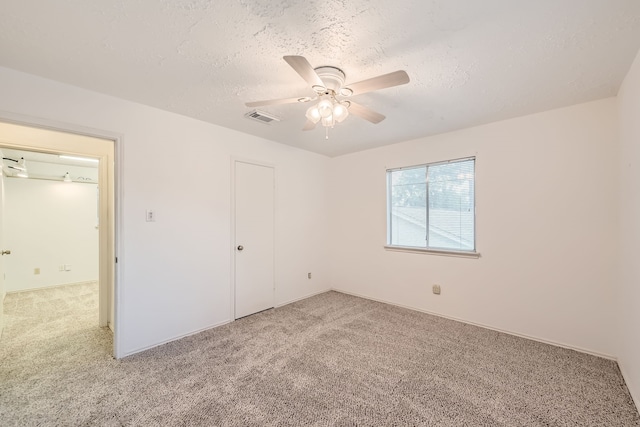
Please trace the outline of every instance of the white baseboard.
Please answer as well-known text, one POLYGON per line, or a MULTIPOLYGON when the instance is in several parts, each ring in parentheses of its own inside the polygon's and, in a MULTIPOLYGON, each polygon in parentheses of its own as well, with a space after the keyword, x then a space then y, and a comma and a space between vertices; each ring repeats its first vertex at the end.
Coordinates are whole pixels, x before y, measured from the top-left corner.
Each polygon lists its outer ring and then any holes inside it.
POLYGON ((632 383, 629 381, 629 377, 626 373, 626 368, 624 364, 620 363, 620 361, 618 361, 618 366, 619 368, 628 390, 635 404, 636 408, 636 409, 640 411, 640 396, 635 396, 633 393, 633 389, 628 385, 632 383))
POLYGON ((285 306, 289 304, 309 298, 320 294, 325 293, 331 290, 333 290, 329 288, 327 288, 327 289, 313 293, 307 295, 299 298, 294 299, 275 305, 274 309, 275 308, 277 308, 285 306))
POLYGON ((86 281, 58 284, 53 285, 39 286, 31 288, 23 289, 12 291, 7 291, 6 294, 16 294, 33 291, 39 290, 56 288, 60 287, 76 285, 81 285, 93 283, 98 283, 98 279, 86 281))
MULTIPOLYGON (((122 358, 136 354, 180 339, 203 332, 207 330, 222 326, 233 322, 233 320, 226 320, 219 323, 202 328, 191 332, 170 338, 161 342, 129 351, 125 352, 120 358, 122 358)), ((330 291, 332 289, 328 289, 317 292, 292 300, 277 305, 273 308, 278 308, 292 303, 298 301, 317 295, 330 291)))
POLYGON ((204 327, 200 329, 176 336, 160 342, 136 349, 129 351, 124 352, 124 354, 117 359, 120 359, 129 356, 166 344, 170 342, 176 341, 205 331, 211 329, 219 327, 227 324, 232 322, 232 320, 226 320, 219 323, 204 327))
POLYGON ((558 342, 499 328, 484 324, 470 321, 464 319, 414 307, 404 305, 355 293, 349 292, 334 288, 331 290, 338 292, 362 298, 387 304, 440 317, 491 330, 543 343, 559 347, 577 351, 583 353, 615 361, 617 362, 617 358, 613 355, 602 353, 579 347, 558 342))

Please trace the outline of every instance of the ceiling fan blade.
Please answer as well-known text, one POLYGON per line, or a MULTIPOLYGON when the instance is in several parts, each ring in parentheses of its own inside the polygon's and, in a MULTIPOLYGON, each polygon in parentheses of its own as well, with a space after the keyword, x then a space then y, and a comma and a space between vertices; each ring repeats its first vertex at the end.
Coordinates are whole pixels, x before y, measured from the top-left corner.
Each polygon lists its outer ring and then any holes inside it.
POLYGON ((316 125, 317 124, 309 120, 308 119, 302 130, 305 131, 307 131, 315 129, 316 125))
POLYGON ((356 95, 381 89, 405 84, 410 81, 408 74, 404 70, 401 70, 382 75, 345 86, 354 92, 352 95, 356 95))
POLYGON ((311 98, 305 97, 296 97, 298 98, 293 98, 279 99, 269 100, 250 102, 244 103, 248 107, 256 107, 270 105, 274 105, 287 104, 301 102, 307 102, 311 100, 311 98))
POLYGON ((349 112, 357 116, 376 124, 380 122, 385 119, 385 116, 370 109, 360 104, 349 101, 350 105, 348 108, 349 112))
POLYGON ((312 87, 316 86, 325 87, 324 82, 320 78, 308 61, 304 57, 300 56, 284 56, 283 58, 305 81, 312 87))

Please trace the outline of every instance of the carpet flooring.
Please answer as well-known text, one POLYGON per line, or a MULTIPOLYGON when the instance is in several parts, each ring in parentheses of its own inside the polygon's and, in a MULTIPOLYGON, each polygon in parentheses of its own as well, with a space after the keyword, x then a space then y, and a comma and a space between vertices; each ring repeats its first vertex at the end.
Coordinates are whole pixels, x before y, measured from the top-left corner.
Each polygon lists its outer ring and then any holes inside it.
POLYGON ((261 313, 116 361, 110 356, 112 339, 110 331, 97 327, 97 288, 95 284, 10 295, 5 299, 6 328, 0 344, 0 425, 5 426, 91 425, 110 426, 463 426, 640 426, 640 419, 615 362, 433 316, 335 292, 329 292, 261 313))

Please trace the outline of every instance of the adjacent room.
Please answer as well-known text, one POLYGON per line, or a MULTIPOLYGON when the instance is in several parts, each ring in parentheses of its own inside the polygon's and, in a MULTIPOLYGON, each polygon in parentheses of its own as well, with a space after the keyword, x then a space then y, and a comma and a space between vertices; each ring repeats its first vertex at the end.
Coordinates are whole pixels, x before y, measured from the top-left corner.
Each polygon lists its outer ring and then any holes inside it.
POLYGON ((500 1, 230 1, 8 1, 0 3, 0 149, 4 161, 0 187, 0 416, 3 425, 344 425, 639 426, 640 396, 640 224, 640 3, 634 0, 500 1))
POLYGON ((76 158, 39 152, 14 150, 3 148, 2 152, 3 162, 3 181, 2 210, 3 228, 2 245, 12 249, 3 260, 5 292, 4 307, 4 321, 22 340, 35 341, 42 338, 39 334, 52 337, 47 331, 54 330, 59 333, 62 328, 61 318, 87 313, 91 319, 98 313, 99 286, 98 203, 98 178, 97 159, 76 158), (41 327, 44 323, 48 323, 47 328, 41 327))

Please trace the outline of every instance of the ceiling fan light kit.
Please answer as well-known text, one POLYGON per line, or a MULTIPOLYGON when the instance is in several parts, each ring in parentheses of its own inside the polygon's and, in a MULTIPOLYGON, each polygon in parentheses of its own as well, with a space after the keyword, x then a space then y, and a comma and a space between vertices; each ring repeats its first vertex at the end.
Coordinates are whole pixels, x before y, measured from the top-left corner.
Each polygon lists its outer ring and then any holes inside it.
POLYGON ((283 58, 311 87, 316 93, 316 97, 302 97, 251 102, 244 104, 248 107, 294 103, 298 102, 303 103, 319 99, 318 103, 307 109, 305 115, 308 120, 302 130, 313 130, 319 121, 325 129, 326 139, 328 139, 328 129, 345 120, 350 113, 376 124, 383 120, 385 116, 366 107, 349 100, 340 99, 385 88, 406 84, 411 80, 405 71, 401 70, 348 85, 345 85, 346 74, 339 68, 330 66, 324 66, 313 68, 303 56, 284 56, 283 58))
MULTIPOLYGON (((339 101, 333 96, 324 97, 317 105, 311 106, 306 112, 307 119, 314 125, 319 122, 327 129, 334 126, 337 123, 344 121, 349 114, 348 108, 351 102, 347 101, 339 101)), ((310 128, 312 129, 316 126, 310 128)))

